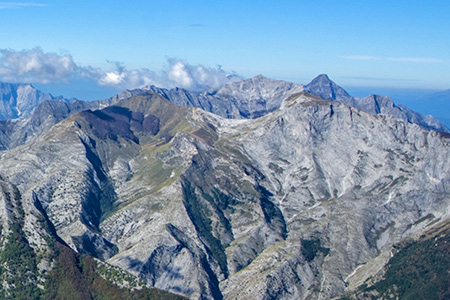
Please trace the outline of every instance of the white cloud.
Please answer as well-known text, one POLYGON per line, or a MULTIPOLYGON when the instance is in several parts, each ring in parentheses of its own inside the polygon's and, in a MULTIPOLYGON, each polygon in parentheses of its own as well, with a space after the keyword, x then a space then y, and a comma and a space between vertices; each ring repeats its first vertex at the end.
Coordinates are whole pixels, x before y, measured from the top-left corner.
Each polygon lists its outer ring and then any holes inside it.
POLYGON ((345 56, 344 58, 352 60, 359 60, 380 61, 384 61, 401 62, 405 62, 424 63, 442 63, 446 61, 441 59, 436 58, 432 58, 412 57, 379 57, 363 55, 354 55, 352 56, 345 56))
POLYGON ((183 87, 191 87, 193 84, 193 80, 187 69, 185 64, 181 61, 173 61, 175 62, 171 62, 171 66, 167 74, 168 79, 174 82, 178 83, 183 87))
POLYGON ((11 50, 4 49, 0 49, 0 75, 3 81, 14 82, 52 83, 53 82, 64 82, 68 81, 77 68, 70 55, 59 55, 55 53, 44 53, 41 48, 35 48, 35 49, 16 52, 11 50))
POLYGON ((168 59, 169 66, 163 74, 162 78, 167 78, 167 85, 174 87, 176 86, 194 90, 205 90, 217 88, 224 84, 242 79, 242 77, 232 72, 225 72, 219 65, 215 68, 207 67, 200 65, 191 65, 182 60, 174 59, 168 59))
POLYGON ((198 91, 215 89, 228 82, 243 79, 234 73, 225 72, 220 66, 213 68, 197 65, 191 65, 182 60, 172 58, 168 60, 167 67, 158 73, 145 68, 129 70, 120 62, 109 62, 115 66, 113 70, 107 71, 89 66, 80 66, 75 63, 71 55, 67 54, 46 53, 40 47, 30 50, 16 51, 5 49, 0 49, 0 77, 2 81, 11 82, 42 83, 54 83, 67 82, 75 78, 87 78, 103 86, 109 86, 118 89, 131 89, 151 85, 167 88, 179 87, 198 91))
POLYGON ((221 67, 213 68, 206 67, 199 65, 191 65, 182 60, 172 58, 168 60, 168 65, 165 70, 158 72, 154 72, 145 68, 139 69, 129 70, 121 64, 115 62, 116 70, 103 73, 101 70, 97 69, 86 76, 96 80, 100 85, 131 89, 149 85, 154 85, 159 87, 170 88, 179 87, 195 91, 211 90, 219 87, 224 84, 242 79, 242 77, 236 74, 223 71, 221 67))

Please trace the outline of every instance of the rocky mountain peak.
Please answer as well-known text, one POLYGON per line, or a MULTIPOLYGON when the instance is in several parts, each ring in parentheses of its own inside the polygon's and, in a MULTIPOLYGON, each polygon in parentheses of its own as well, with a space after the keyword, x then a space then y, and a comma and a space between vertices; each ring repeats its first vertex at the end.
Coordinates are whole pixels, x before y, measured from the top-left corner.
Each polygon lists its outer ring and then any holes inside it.
POLYGON ((175 104, 185 106, 198 107, 226 118, 238 119, 245 118, 257 118, 280 108, 283 101, 293 95, 303 91, 325 100, 341 102, 349 106, 374 114, 389 114, 412 123, 416 123, 428 130, 449 132, 448 128, 440 121, 430 116, 425 117, 401 105, 395 105, 392 99, 386 96, 372 95, 363 98, 353 97, 329 78, 325 73, 316 77, 306 86, 285 81, 268 78, 260 74, 248 79, 226 84, 214 91, 194 92, 179 88, 169 90, 152 86, 148 86, 141 89, 127 90, 111 98, 111 102, 129 98, 133 95, 144 94, 151 91, 159 94, 175 104))
POLYGON ((53 97, 51 94, 42 92, 36 89, 30 84, 6 83, 0 83, 0 120, 2 120, 29 117, 34 108, 40 103, 47 100, 62 100, 62 97, 53 97))
POLYGON ((311 82, 311 83, 316 82, 321 82, 330 83, 332 82, 328 75, 324 73, 325 74, 320 74, 314 78, 311 82))
POLYGON ((301 87, 301 85, 297 85, 291 82, 287 82, 285 81, 268 78, 260 74, 248 79, 243 80, 238 82, 234 82, 224 85, 213 93, 219 95, 231 93, 237 94, 239 93, 250 94, 254 95, 257 91, 260 96, 281 89, 285 90, 289 88, 296 87, 301 87))
POLYGON ((325 74, 321 74, 315 78, 308 84, 304 87, 306 91, 319 97, 326 100, 336 100, 340 101, 345 99, 352 98, 343 88, 339 86, 335 83, 325 74))
POLYGON ((353 97, 347 93, 344 89, 335 83, 325 74, 321 74, 315 78, 308 84, 305 87, 305 91, 320 98, 331 101, 338 101, 350 106, 375 115, 378 114, 382 114, 391 115, 411 123, 415 123, 428 130, 431 130, 445 132, 449 132, 449 129, 441 122, 433 117, 425 117, 418 113, 402 105, 395 105, 393 100, 390 97, 377 95, 370 95, 363 98, 353 97))

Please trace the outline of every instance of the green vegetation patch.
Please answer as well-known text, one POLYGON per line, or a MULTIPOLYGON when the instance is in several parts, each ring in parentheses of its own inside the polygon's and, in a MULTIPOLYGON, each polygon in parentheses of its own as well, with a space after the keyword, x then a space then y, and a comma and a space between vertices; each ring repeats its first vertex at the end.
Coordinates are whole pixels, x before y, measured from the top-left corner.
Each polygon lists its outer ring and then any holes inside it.
POLYGON ((0 275, 3 285, 0 291, 0 299, 38 299, 41 295, 41 291, 37 286, 37 276, 39 273, 37 266, 37 260, 35 254, 25 238, 22 229, 22 225, 18 222, 10 225, 10 232, 3 245, 0 255, 0 275))
MULTIPOLYGON (((123 299, 127 300, 136 299, 145 299, 160 300, 164 299, 173 300, 186 298, 160 290, 144 287, 140 289, 136 289, 132 286, 128 287, 119 287, 104 278, 98 274, 106 271, 104 267, 99 267, 95 260, 91 256, 80 255, 69 248, 57 243, 57 253, 56 266, 50 273, 45 285, 45 292, 41 299, 53 299, 82 300, 86 299, 101 300, 123 299)), ((120 272, 114 272, 110 268, 108 276, 118 276, 125 280, 132 281, 132 278, 127 278, 120 272)))
POLYGON ((23 230, 24 225, 23 220, 25 213, 22 206, 21 197, 19 190, 14 185, 9 192, 3 187, 5 200, 11 207, 15 216, 13 221, 10 225, 8 230, 2 230, 2 235, 7 235, 1 237, 0 260, 0 299, 40 299, 41 291, 37 286, 39 271, 37 267, 38 261, 35 253, 29 243, 23 230))
POLYGON ((196 190, 195 189, 188 180, 184 180, 182 184, 184 197, 184 203, 186 210, 196 229, 199 233, 199 235, 206 243, 211 253, 211 256, 218 262, 221 269, 224 274, 228 274, 228 268, 225 250, 220 240, 219 240, 213 235, 212 222, 210 218, 211 214, 208 208, 196 194, 196 190))
POLYGON ((119 299, 185 299, 180 296, 156 289, 143 287, 144 283, 140 280, 125 272, 99 265, 92 257, 79 254, 58 242, 55 242, 55 267, 45 276, 40 276, 47 279, 40 283, 44 286, 38 287, 38 276, 37 260, 35 254, 24 237, 19 223, 13 223, 11 227, 11 231, 0 254, 0 273, 3 286, 0 291, 0 299, 43 299, 47 300, 54 299, 81 300, 90 299, 94 300, 119 299), (122 283, 120 287, 117 283, 122 283))
POLYGON ((389 261, 384 279, 372 287, 382 296, 386 296, 390 294, 395 295, 400 299, 450 299, 450 237, 448 234, 450 230, 431 238, 415 242, 411 242, 406 245, 389 261))
POLYGON ((359 290, 351 294, 346 295, 343 299, 381 299, 420 300, 437 299, 439 300, 450 299, 450 222, 447 222, 435 227, 424 234, 417 240, 411 240, 402 243, 395 247, 396 253, 390 260, 386 266, 386 270, 383 278, 375 283, 368 286, 369 281, 362 285, 359 290))

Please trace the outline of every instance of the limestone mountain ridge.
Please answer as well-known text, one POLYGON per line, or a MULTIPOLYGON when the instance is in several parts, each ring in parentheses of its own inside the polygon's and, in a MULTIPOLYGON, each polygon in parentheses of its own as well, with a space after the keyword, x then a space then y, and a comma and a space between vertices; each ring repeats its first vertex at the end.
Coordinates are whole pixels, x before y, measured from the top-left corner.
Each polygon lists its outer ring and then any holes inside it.
MULTIPOLYGON (((389 259, 392 247, 406 237, 434 223, 449 220, 449 141, 445 133, 426 130, 420 126, 386 114, 371 114, 336 101, 327 101, 305 92, 288 95, 276 109, 256 118, 225 118, 198 108, 176 105, 157 93, 148 91, 132 95, 120 96, 101 107, 68 111, 67 116, 32 140, 0 152, 0 172, 4 182, 19 192, 26 217, 33 211, 43 212, 58 238, 75 251, 92 256, 124 270, 155 287, 194 299, 331 299, 357 287, 384 267, 389 259)), ((32 229, 23 231, 30 244, 37 244, 45 234, 32 229)), ((266 94, 248 93, 260 99, 266 94)), ((227 88, 244 88, 245 83, 227 88)))
POLYGON ((0 87, 0 97, 3 103, 0 108, 0 149, 7 149, 30 142, 60 121, 74 113, 88 109, 99 109, 136 95, 154 92, 178 105, 190 107, 198 107, 226 118, 236 119, 257 118, 280 108, 282 101, 292 95, 299 92, 304 91, 323 99, 341 102, 372 114, 388 114, 412 123, 418 124, 428 130, 450 132, 444 124, 430 115, 424 116, 411 110, 404 106, 395 104, 390 97, 373 95, 362 98, 352 97, 341 87, 329 79, 327 75, 321 74, 305 86, 286 81, 271 79, 260 75, 238 82, 233 82, 225 85, 214 91, 194 92, 179 88, 169 90, 152 86, 148 86, 140 89, 126 90, 108 99, 93 101, 82 101, 75 99, 68 100, 61 97, 56 97, 39 91, 29 84, 12 84, 2 83, 0 87))
POLYGON ((141 89, 126 90, 110 99, 116 101, 133 95, 146 93, 148 91, 156 92, 175 104, 190 107, 198 107, 226 118, 240 119, 245 118, 258 118, 279 108, 283 100, 296 93, 304 91, 323 99, 333 101, 337 101, 372 114, 385 114, 400 118, 408 122, 417 124, 428 130, 450 132, 446 125, 431 115, 424 116, 402 105, 397 105, 390 97, 377 95, 370 95, 364 98, 352 97, 341 87, 334 82, 325 74, 321 74, 305 86, 286 81, 271 79, 260 75, 238 82, 229 83, 214 91, 204 92, 193 92, 179 88, 169 90, 152 86, 148 86, 141 89))

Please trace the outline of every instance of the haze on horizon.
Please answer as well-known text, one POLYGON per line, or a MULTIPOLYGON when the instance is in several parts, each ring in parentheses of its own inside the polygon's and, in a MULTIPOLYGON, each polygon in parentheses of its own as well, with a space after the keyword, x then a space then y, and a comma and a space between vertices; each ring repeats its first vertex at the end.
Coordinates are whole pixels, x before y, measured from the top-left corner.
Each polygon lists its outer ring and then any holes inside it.
POLYGON ((4 30, 0 34, 0 80, 7 82, 27 82, 53 94, 89 100, 108 97, 125 88, 131 89, 151 84, 168 88, 177 86, 195 90, 215 88, 229 81, 261 74, 268 77, 305 84, 321 73, 326 73, 333 80, 350 91, 394 89, 401 90, 445 90, 450 88, 450 40, 449 1, 434 1, 432 5, 422 1, 290 1, 259 1, 257 5, 249 1, 190 1, 188 6, 184 1, 119 1, 67 1, 43 0, 36 2, 0 2, 0 14, 4 30))

